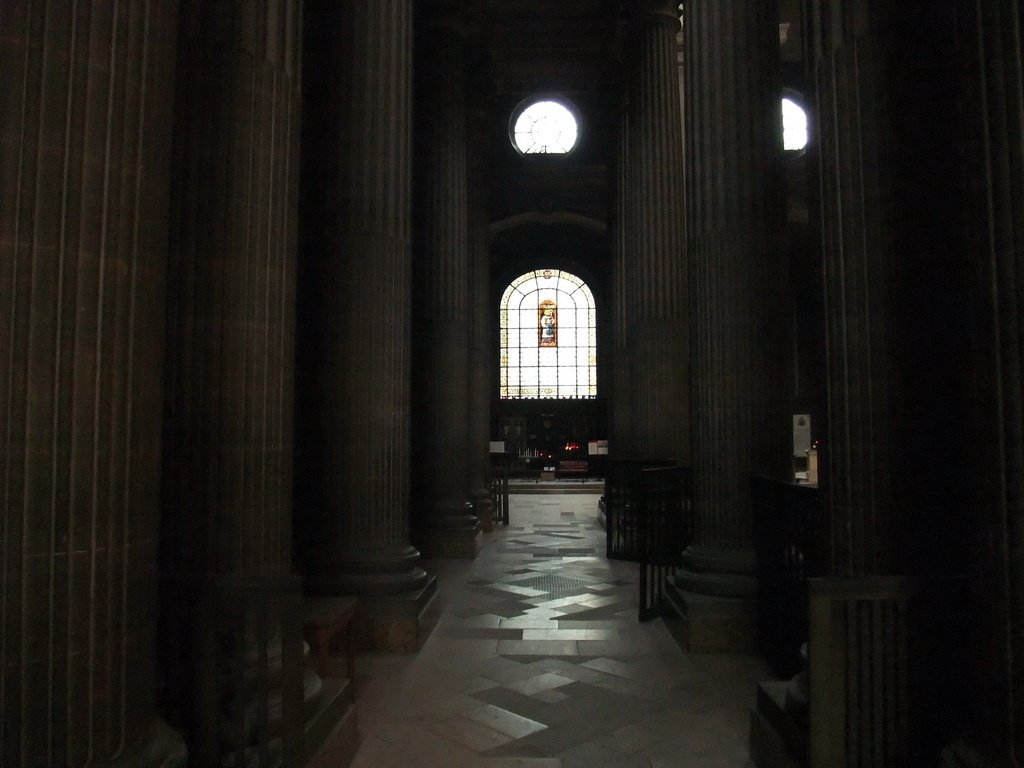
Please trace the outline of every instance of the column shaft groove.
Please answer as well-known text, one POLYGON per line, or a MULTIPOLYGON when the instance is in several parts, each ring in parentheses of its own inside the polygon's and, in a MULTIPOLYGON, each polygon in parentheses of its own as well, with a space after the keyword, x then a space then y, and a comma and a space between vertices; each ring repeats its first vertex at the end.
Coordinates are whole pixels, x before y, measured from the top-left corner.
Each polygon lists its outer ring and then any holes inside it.
POLYGON ((421 108, 416 114, 415 213, 415 328, 414 375, 418 383, 413 393, 416 456, 414 462, 417 543, 430 556, 475 556, 477 524, 468 501, 467 442, 469 382, 469 233, 467 131, 464 10, 459 2, 424 3, 417 20, 416 90, 421 108))
POLYGON ((692 278, 695 441, 695 537, 697 545, 744 549, 751 546, 749 478, 753 471, 779 476, 787 456, 783 386, 784 272, 781 250, 781 208, 774 201, 782 186, 777 183, 777 158, 782 154, 777 71, 778 41, 774 10, 734 2, 688 5, 685 17, 687 103, 689 246, 693 265, 692 278))
POLYGON ((3 430, 2 643, 0 647, 0 709, 3 713, 0 763, 22 766, 108 764, 143 765, 148 747, 171 762, 184 758, 179 741, 164 728, 155 729, 155 639, 163 299, 165 286, 167 202, 176 5, 170 1, 97 2, 6 4, 0 11, 0 64, 10 77, 0 97, 0 297, 0 353, 7 363, 0 385, 3 430))
POLYGON ((413 4, 410 0, 358 1, 349 4, 314 3, 307 12, 307 61, 320 97, 307 100, 304 171, 307 179, 306 257, 309 276, 308 361, 304 431, 309 506, 302 525, 307 529, 310 566, 309 587, 315 591, 366 594, 398 594, 421 588, 427 581, 409 537, 410 466, 411 274, 411 157, 413 4))
POLYGON ((669 458, 689 463, 688 359, 685 255, 682 210, 682 156, 679 94, 675 36, 679 25, 675 3, 653 2, 645 5, 632 20, 628 57, 630 63, 620 135, 621 158, 617 176, 618 214, 613 294, 615 298, 615 388, 617 403, 630 399, 628 410, 617 404, 612 426, 618 433, 613 451, 619 457, 669 458))

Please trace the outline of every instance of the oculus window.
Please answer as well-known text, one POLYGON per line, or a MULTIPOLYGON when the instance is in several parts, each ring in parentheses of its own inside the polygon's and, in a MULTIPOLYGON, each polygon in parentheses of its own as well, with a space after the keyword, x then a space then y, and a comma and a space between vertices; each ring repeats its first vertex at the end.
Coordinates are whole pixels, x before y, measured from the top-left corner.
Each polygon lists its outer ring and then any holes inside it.
POLYGON ((596 398, 596 324, 594 299, 591 290, 579 277, 560 270, 547 269, 529 272, 517 278, 506 289, 500 302, 500 398, 505 399, 564 398, 596 398))
POLYGON ((511 123, 511 137, 514 145, 522 154, 563 154, 568 152, 576 145, 578 133, 577 122, 573 112, 562 103, 551 100, 539 100, 530 102, 514 114, 511 123))

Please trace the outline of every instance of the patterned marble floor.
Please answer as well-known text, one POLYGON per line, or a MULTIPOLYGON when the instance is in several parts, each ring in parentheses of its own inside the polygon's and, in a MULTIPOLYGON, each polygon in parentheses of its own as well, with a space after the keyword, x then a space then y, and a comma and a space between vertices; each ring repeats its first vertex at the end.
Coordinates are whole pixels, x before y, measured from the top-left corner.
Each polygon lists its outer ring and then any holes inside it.
MULTIPOLYGON (((749 768, 747 749, 748 709, 753 702, 756 682, 769 676, 764 662, 753 656, 684 654, 660 620, 640 624, 636 617, 637 566, 604 559, 604 533, 597 520, 597 495, 512 495, 510 525, 489 533, 482 553, 474 562, 434 561, 427 568, 439 574, 443 614, 438 626, 418 655, 364 654, 358 658, 356 680, 358 716, 363 741, 352 768, 749 768)), ((317 762, 317 768, 332 766, 329 745, 317 762)))

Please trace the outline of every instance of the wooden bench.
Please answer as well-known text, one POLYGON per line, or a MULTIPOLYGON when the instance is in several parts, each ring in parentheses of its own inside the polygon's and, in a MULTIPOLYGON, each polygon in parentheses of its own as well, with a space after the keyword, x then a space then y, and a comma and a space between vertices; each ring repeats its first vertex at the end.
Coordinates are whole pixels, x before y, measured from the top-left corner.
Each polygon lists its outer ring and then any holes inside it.
POLYGON ((355 650, 353 621, 358 598, 346 596, 311 597, 307 596, 303 603, 303 626, 305 638, 316 661, 317 671, 320 677, 330 677, 330 646, 333 638, 344 632, 347 673, 349 678, 354 680, 354 664, 355 650))
POLYGON ((560 476, 569 475, 578 476, 581 483, 586 480, 588 469, 588 463, 584 460, 564 460, 559 462, 557 473, 560 476))

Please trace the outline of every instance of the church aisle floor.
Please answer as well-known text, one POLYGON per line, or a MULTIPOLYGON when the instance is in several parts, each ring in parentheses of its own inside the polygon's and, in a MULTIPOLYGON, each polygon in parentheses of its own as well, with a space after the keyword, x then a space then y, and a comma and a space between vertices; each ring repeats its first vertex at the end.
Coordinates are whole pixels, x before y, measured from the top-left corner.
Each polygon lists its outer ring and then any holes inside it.
MULTIPOLYGON (((352 768, 746 768, 749 713, 758 681, 770 676, 761 658, 747 655, 695 655, 682 652, 661 621, 637 622, 637 565, 604 559, 604 533, 597 519, 597 495, 512 495, 509 527, 497 526, 475 562, 431 561, 425 565, 439 576, 443 610, 440 621, 419 654, 362 654, 357 661, 356 692, 361 745, 352 768)), ((331 767, 329 743, 314 766, 331 767)))

